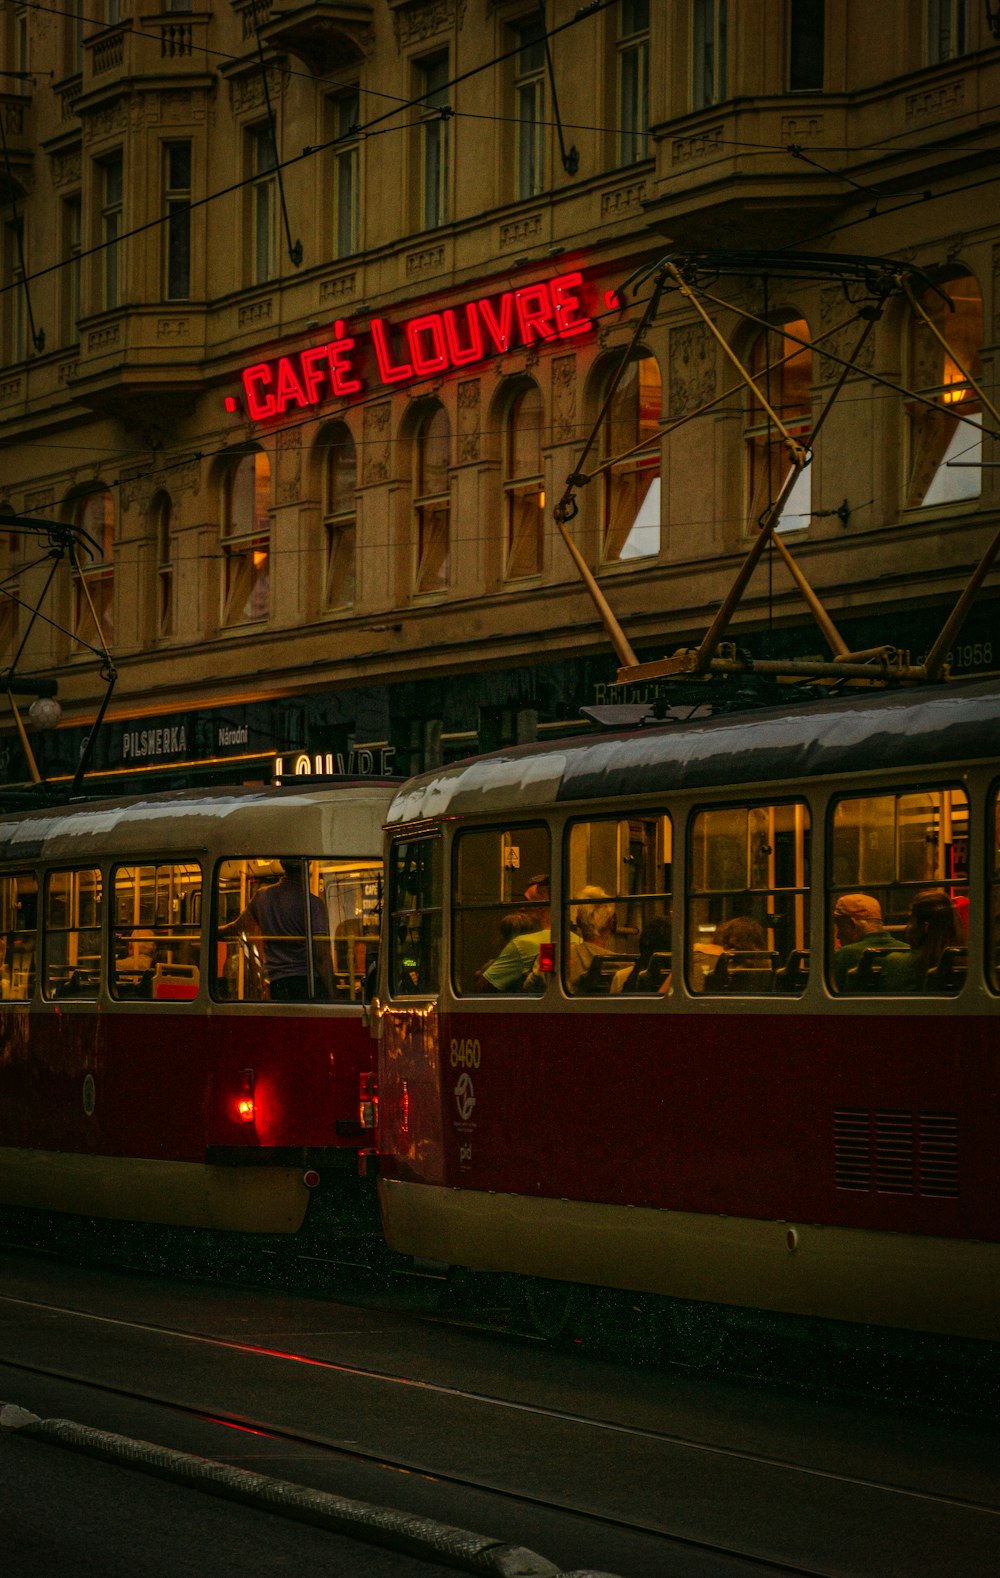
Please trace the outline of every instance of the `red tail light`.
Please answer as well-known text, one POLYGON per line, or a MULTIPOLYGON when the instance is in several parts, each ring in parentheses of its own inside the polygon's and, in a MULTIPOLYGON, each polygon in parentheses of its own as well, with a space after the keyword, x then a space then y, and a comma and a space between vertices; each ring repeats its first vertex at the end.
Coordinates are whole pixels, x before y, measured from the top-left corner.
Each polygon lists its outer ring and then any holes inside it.
POLYGON ((546 943, 542 942, 539 947, 538 962, 538 969, 541 974, 552 974, 555 970, 555 945, 550 942, 546 943))
POLYGON ((403 1080, 402 1085, 401 1116, 401 1128, 404 1132, 409 1130, 410 1106, 410 1096, 407 1081, 403 1080))
POLYGON ((374 1073, 369 1072, 360 1074, 359 1087, 359 1121, 363 1129, 374 1129, 376 1125, 378 1104, 377 1089, 377 1079, 374 1073))
POLYGON ((239 1121, 245 1123, 253 1123, 255 1119, 254 1072, 252 1068, 241 1070, 240 1082, 237 1092, 235 1105, 236 1115, 239 1121))

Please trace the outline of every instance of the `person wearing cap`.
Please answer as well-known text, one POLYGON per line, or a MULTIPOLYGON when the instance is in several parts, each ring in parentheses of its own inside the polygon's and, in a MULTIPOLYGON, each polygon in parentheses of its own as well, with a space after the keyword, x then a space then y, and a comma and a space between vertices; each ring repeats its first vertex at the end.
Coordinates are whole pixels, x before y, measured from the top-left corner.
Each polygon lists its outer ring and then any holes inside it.
POLYGON ((831 974, 834 988, 841 992, 849 990, 848 973, 859 964, 864 953, 873 948, 897 951, 907 949, 907 942, 885 930, 880 903, 873 896, 863 893, 841 894, 836 902, 833 914, 833 923, 838 946, 831 963, 831 974))
POLYGON ((550 908, 550 883, 546 873, 531 878, 524 891, 524 901, 530 908, 533 930, 512 935, 498 955, 477 972, 476 983, 480 989, 502 993, 521 990, 533 971, 538 960, 540 945, 551 941, 550 908))

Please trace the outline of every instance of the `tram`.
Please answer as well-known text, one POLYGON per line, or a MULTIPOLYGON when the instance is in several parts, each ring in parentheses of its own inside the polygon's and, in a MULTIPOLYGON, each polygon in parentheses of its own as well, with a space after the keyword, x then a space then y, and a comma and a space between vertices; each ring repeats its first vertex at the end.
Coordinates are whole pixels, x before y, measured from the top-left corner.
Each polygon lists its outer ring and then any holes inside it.
POLYGON ((717 715, 505 751, 423 775, 399 790, 388 813, 386 928, 379 989, 378 1128, 380 1210, 390 1249, 447 1265, 521 1274, 543 1288, 581 1286, 664 1296, 679 1309, 770 1312, 996 1341, 1000 1334, 1000 683, 994 680, 915 691, 871 692, 745 714, 717 715))
POLYGON ((295 1233, 303 1222, 312 1190, 357 1172, 357 1154, 374 1139, 362 1120, 373 1064, 371 1037, 363 1024, 363 983, 377 950, 381 902, 381 830, 392 787, 368 781, 340 785, 181 791, 0 815, 0 1205, 124 1220, 259 1233, 295 1233))

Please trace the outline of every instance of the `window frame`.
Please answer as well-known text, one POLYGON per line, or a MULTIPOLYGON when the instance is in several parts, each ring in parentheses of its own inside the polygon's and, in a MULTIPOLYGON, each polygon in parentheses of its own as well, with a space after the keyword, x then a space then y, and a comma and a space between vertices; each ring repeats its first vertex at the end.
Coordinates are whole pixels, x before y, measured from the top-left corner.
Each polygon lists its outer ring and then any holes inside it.
POLYGON ((626 167, 649 158, 649 70, 651 26, 649 0, 619 0, 616 10, 616 101, 617 107, 616 162, 619 167, 626 167), (645 21, 627 32, 627 6, 645 2, 645 21))
POLYGON ((270 575, 271 503, 273 476, 269 455, 262 447, 257 446, 234 457, 223 476, 223 506, 221 528, 222 573, 221 582, 221 622, 224 628, 244 628, 250 625, 266 625, 270 619, 270 575), (242 530, 233 518, 233 496, 236 478, 240 469, 249 459, 254 461, 254 517, 251 525, 242 530), (263 513, 259 508, 259 496, 262 490, 258 472, 258 457, 262 457, 267 466, 268 509, 263 513), (259 611, 254 611, 259 589, 262 584, 259 611), (258 554, 263 554, 263 564, 255 563, 258 554), (261 524, 266 513, 267 527, 261 524))
MULTIPOLYGON (((637 807, 627 806, 604 812, 594 811, 587 815, 575 815, 565 823, 562 834, 562 867, 560 916, 560 978, 564 994, 571 1000, 591 1003, 597 998, 617 1002, 621 997, 628 1005, 637 1000, 666 1002, 671 991, 661 992, 659 987, 627 993, 582 992, 572 988, 569 978, 570 949, 566 944, 570 934, 572 919, 570 910, 581 903, 602 902, 574 895, 570 880, 572 839, 575 828, 592 826, 596 823, 658 822, 665 820, 669 828, 671 888, 654 892, 608 895, 605 903, 614 906, 616 917, 619 906, 631 904, 645 912, 646 904, 665 903, 671 936, 671 963, 668 980, 673 980, 676 967, 676 928, 678 827, 683 827, 684 818, 666 805, 637 807)), ((621 969, 634 962, 631 956, 610 954, 611 958, 621 958, 621 969)))
POLYGON ((278 154, 274 132, 270 121, 256 123, 246 128, 247 196, 249 216, 250 242, 247 254, 251 267, 250 284, 257 285, 273 282, 278 275, 277 177, 278 154))
POLYGON ((188 301, 191 297, 191 211, 193 184, 193 145, 191 139, 171 139, 162 143, 163 177, 163 207, 165 215, 163 273, 165 301, 188 301), (186 180, 175 180, 174 156, 179 150, 186 150, 187 165, 186 180))
POLYGON ((451 477, 452 425, 450 415, 442 402, 436 400, 421 416, 414 438, 413 495, 413 594, 417 597, 443 596, 447 593, 451 580, 451 477), (443 440, 447 449, 447 460, 445 464, 446 484, 444 490, 426 491, 424 487, 427 442, 431 425, 441 415, 447 426, 447 435, 443 440), (435 547, 441 520, 443 524, 444 547, 438 570, 432 571, 431 551, 435 547), (430 573, 434 574, 434 584, 423 584, 430 573))
POLYGON ((691 27, 691 107, 693 111, 702 111, 715 107, 727 99, 728 57, 728 27, 727 0, 692 0, 690 13, 691 27))
POLYGON ((331 240, 333 258, 340 260, 356 255, 360 249, 360 221, 361 213, 360 192, 362 139, 358 128, 360 117, 360 89, 358 83, 343 88, 331 96, 331 109, 334 121, 335 143, 332 152, 333 173, 332 177, 333 207, 331 240))
POLYGON ((100 231, 102 248, 101 257, 101 303, 103 311, 112 311, 122 307, 125 263, 123 235, 125 186, 124 151, 119 148, 101 157, 97 162, 100 173, 100 231))
POLYGON ((530 200, 544 192, 546 183, 546 146, 545 103, 546 79, 545 36, 546 28, 544 11, 536 10, 520 17, 510 24, 510 35, 517 53, 513 56, 514 184, 514 201, 530 200), (538 58, 531 58, 535 51, 538 58))
POLYGON ((446 940, 445 917, 449 895, 445 845, 441 830, 420 829, 410 832, 401 828, 390 840, 385 864, 383 906, 387 936, 383 977, 386 981, 388 999, 405 1003, 440 995, 446 976, 442 951, 446 940), (396 967, 399 950, 396 921, 398 916, 437 916, 437 969, 435 983, 426 987, 414 985, 412 992, 395 987, 396 967), (396 908, 398 870, 393 858, 395 851, 404 845, 424 844, 432 850, 431 868, 433 872, 433 852, 436 848, 439 885, 437 904, 418 907, 396 908))
POLYGON ((73 603, 73 641, 76 649, 87 652, 102 642, 109 647, 113 644, 115 624, 115 551, 118 525, 113 494, 109 488, 92 488, 73 502, 73 523, 78 529, 88 530, 85 520, 88 509, 94 500, 105 499, 105 508, 99 540, 103 555, 102 559, 92 559, 83 551, 72 571, 73 603), (89 591, 96 615, 96 625, 84 588, 89 591))
POLYGON ((94 1003, 99 1000, 103 983, 106 979, 107 930, 106 919, 106 888, 103 867, 99 864, 93 866, 75 863, 70 865, 49 867, 44 870, 40 884, 42 895, 40 930, 42 934, 41 965, 38 975, 43 1000, 48 1003, 65 1001, 94 1003), (50 937, 54 934, 49 919, 50 890, 53 878, 61 876, 75 877, 84 872, 96 874, 99 880, 99 916, 96 927, 69 925, 57 929, 58 934, 68 936, 96 930, 98 937, 98 964, 94 989, 80 994, 58 993, 50 989, 49 978, 50 956, 50 937))
POLYGON ((532 379, 515 392, 508 405, 503 426, 504 475, 503 480, 505 543, 503 577, 505 582, 521 582, 542 575, 544 567, 545 528, 544 513, 545 504, 544 453, 545 410, 542 392, 532 379), (516 470, 517 427, 516 418, 526 399, 534 394, 538 405, 538 471, 521 473, 516 470), (529 535, 532 517, 528 517, 527 523, 518 521, 518 516, 532 498, 535 502, 534 532, 535 540, 534 566, 529 569, 515 570, 515 556, 518 552, 518 543, 529 535))
MULTIPOLYGON (((14 972, 13 948, 8 958, 7 945, 14 938, 32 936, 34 941, 26 991, 20 995, 9 994, 1 998, 3 1004, 26 1004, 34 1001, 38 993, 40 982, 43 886, 37 868, 4 868, 0 873, 0 887, 27 878, 35 883, 35 925, 33 929, 9 926, 3 934, 5 939, 3 968, 12 980, 14 972)), ((15 912, 12 908, 10 919, 13 919, 15 912)))
POLYGON ((327 429, 321 440, 325 452, 323 456, 323 513, 324 549, 323 608, 329 612, 346 612, 355 607, 357 588, 357 445, 347 423, 336 423, 327 429), (349 444, 353 478, 350 507, 333 508, 338 501, 333 483, 333 473, 336 465, 335 454, 338 449, 346 449, 349 444), (348 585, 348 593, 339 597, 334 584, 342 578, 348 585), (341 433, 348 443, 329 442, 330 433, 341 433), (349 569, 343 573, 343 559, 349 558, 349 569), (343 576, 337 576, 339 566, 343 576))
POLYGON ((449 86, 450 58, 448 50, 439 50, 415 62, 418 92, 414 96, 422 101, 417 110, 417 125, 419 176, 418 186, 420 206, 417 229, 431 231, 446 225, 450 219, 449 193, 451 157, 449 86), (439 72, 443 78, 436 87, 431 84, 439 72))
MULTIPOLYGON (((619 400, 632 395, 623 392, 624 374, 602 424, 600 439, 600 457, 605 466, 601 491, 600 565, 630 564, 636 560, 653 560, 662 552, 662 466, 663 376, 659 358, 645 346, 638 346, 628 365, 636 368, 634 383, 634 412, 630 409, 626 418, 620 415, 619 400), (608 552, 615 523, 615 498, 622 488, 628 489, 648 471, 649 481, 617 553, 608 552), (651 551, 624 553, 654 488, 657 496, 657 547, 651 551), (644 363, 656 369, 659 393, 654 435, 650 436, 648 448, 643 442, 643 425, 650 420, 643 417, 643 392, 640 368, 644 363), (622 459, 609 463, 619 447, 613 436, 616 427, 625 428, 627 419, 630 431, 626 450, 636 450, 622 459)), ((613 374, 610 370, 604 381, 605 391, 613 374)))
MULTIPOLYGON (((808 449, 813 429, 813 350, 788 339, 787 330, 802 330, 800 339, 810 338, 809 322, 804 318, 788 318, 763 330, 753 339, 747 364, 790 434, 808 449), (788 414, 785 397, 790 367, 808 356, 808 410, 803 414, 788 414), (771 359, 769 345, 772 336, 781 337, 781 364, 767 372, 771 359), (753 367, 759 352, 761 357, 761 368, 753 367), (789 345, 797 347, 785 360, 789 345), (775 375, 779 381, 776 390, 773 383, 775 375)), ((744 428, 746 506, 744 532, 749 538, 757 535, 759 519, 777 497, 792 464, 784 438, 762 407, 758 411, 756 395, 747 389, 744 428), (772 466, 769 457, 776 456, 777 464, 772 466)), ((780 532, 808 531, 812 520, 812 468, 808 465, 799 475, 775 529, 780 532), (808 511, 800 507, 791 510, 792 504, 808 503, 808 511)))
MULTIPOLYGON (((509 993, 472 988, 467 991, 461 987, 457 972, 458 957, 457 932, 459 917, 467 913, 488 911, 493 912, 510 907, 505 903, 485 901, 467 904, 459 903, 459 863, 462 840, 468 836, 494 834, 500 839, 514 833, 543 831, 547 836, 550 903, 550 935, 555 942, 559 932, 553 925, 555 910, 553 899, 553 851, 558 849, 558 832, 544 817, 536 816, 521 820, 515 818, 501 822, 478 823, 470 820, 456 829, 450 852, 450 912, 448 918, 449 985, 452 995, 459 1000, 475 999, 492 1001, 494 997, 514 996, 519 1003, 539 1001, 545 996, 544 985, 542 991, 509 993)), ((525 873, 522 880, 527 881, 530 873, 525 873)), ((494 961, 484 959, 483 966, 494 961)), ((511 907, 519 901, 511 899, 511 907)))
MULTIPOLYGON (((117 857, 109 866, 107 886, 112 899, 109 908, 110 941, 107 952, 106 982, 108 995, 113 1002, 155 1002, 160 1008, 165 1005, 187 1007, 201 995, 204 957, 205 879, 204 867, 196 855, 171 854, 162 856, 141 852, 130 859, 117 857), (192 948, 197 962, 197 973, 194 979, 195 991, 176 996, 155 997, 150 991, 149 997, 121 991, 116 950, 117 940, 126 927, 118 925, 118 875, 124 871, 153 870, 154 896, 159 871, 179 867, 198 872, 199 880, 197 891, 198 921, 187 923, 187 935, 180 938, 156 932, 157 920, 155 913, 148 936, 152 940, 176 944, 178 940, 192 948)), ((130 921, 127 928, 134 938, 143 923, 141 918, 130 921)))

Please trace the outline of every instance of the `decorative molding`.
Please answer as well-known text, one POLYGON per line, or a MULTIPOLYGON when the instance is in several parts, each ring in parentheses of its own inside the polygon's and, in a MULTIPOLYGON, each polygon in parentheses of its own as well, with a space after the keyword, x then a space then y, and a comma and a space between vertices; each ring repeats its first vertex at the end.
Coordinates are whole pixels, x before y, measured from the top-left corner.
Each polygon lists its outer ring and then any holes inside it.
POLYGON ((444 266, 445 250, 443 244, 437 244, 409 254, 406 258, 405 269, 407 280, 436 270, 444 266))
POLYGON ((77 102, 83 91, 82 75, 76 75, 56 85, 55 90, 60 102, 60 119, 63 123, 77 117, 77 102))
POLYGON ((267 297, 240 307, 238 314, 238 323, 240 328, 270 321, 272 316, 273 306, 273 298, 267 297))
POLYGON ((88 332, 87 346, 89 351, 97 351, 107 349, 119 343, 121 332, 121 320, 118 320, 88 332))
POLYGON ((542 230, 542 214, 538 212, 501 225, 499 233, 499 244, 502 252, 524 245, 540 235, 542 230))
POLYGON ((908 123, 918 122, 934 117, 953 114, 965 107, 965 79, 958 78, 949 82, 907 96, 905 102, 905 116, 908 123))
POLYGON ((24 498, 23 513, 27 514, 39 512, 53 508, 55 504, 55 490, 52 486, 25 493, 24 498))
POLYGON ((646 180, 639 180, 628 185, 603 193, 601 199, 601 214, 604 219, 620 218, 630 214, 638 214, 646 195, 646 180))
POLYGON ((702 159, 722 152, 724 127, 720 124, 681 138, 674 139, 671 151, 672 163, 676 165, 702 159))
POLYGON ((672 418, 687 414, 714 397, 716 390, 717 368, 716 342, 706 325, 699 322, 678 326, 670 330, 668 370, 669 384, 669 413, 672 418))
POLYGON ((355 272, 334 277, 323 281, 320 286, 319 299, 321 305, 335 304, 357 295, 357 277, 355 272))
POLYGON ((362 473, 363 485, 370 485, 388 481, 390 473, 390 402, 365 407, 363 422, 363 441, 364 449, 362 473))
POLYGON ((276 436, 276 450, 285 457, 280 464, 278 492, 277 502, 281 505, 293 504, 301 497, 301 467, 302 461, 301 432, 297 427, 279 431, 276 436))
POLYGON ((233 9, 242 19, 242 34, 244 41, 254 38, 258 27, 262 26, 270 19, 272 8, 272 0, 233 0, 233 9))
POLYGON ((105 103, 91 110, 85 111, 82 116, 84 141, 89 142, 122 134, 129 128, 129 106, 125 97, 121 96, 111 103, 105 103))
POLYGON ((120 475, 120 500, 122 510, 129 510, 136 504, 145 512, 151 505, 155 484, 148 465, 137 465, 122 468, 120 475))
POLYGON ((190 329, 190 320, 186 318, 162 318, 156 321, 156 336, 158 340, 179 339, 187 339, 190 329))
POLYGON ((780 124, 780 138, 783 144, 792 141, 804 141, 823 138, 826 120, 822 114, 796 114, 782 116, 780 124))
POLYGON ((55 155, 51 159, 51 170, 53 185, 57 188, 80 185, 82 173, 82 156, 80 148, 55 155))
POLYGON ((0 404, 5 404, 20 399, 22 393, 23 381, 20 374, 0 382, 0 404))
POLYGON ((480 457, 480 411, 481 389, 479 378, 458 383, 458 430, 459 446, 458 455, 459 463, 477 461, 480 457))
POLYGON ((124 59, 125 34, 130 28, 119 27, 100 36, 91 44, 88 40, 86 46, 90 51, 92 74, 96 76, 112 71, 121 71, 124 59))
POLYGON ((79 364, 77 360, 70 360, 60 364, 58 371, 58 382, 64 386, 69 383, 77 377, 79 364))
POLYGON ((24 134, 25 130, 27 111, 30 101, 27 97, 17 96, 12 94, 0 100, 0 116, 3 122, 4 131, 8 137, 19 138, 24 134))
POLYGON ((553 393, 553 429, 555 441, 560 443, 572 440, 576 435, 577 361, 575 354, 554 358, 552 365, 553 393))
MULTIPOLYGON (((228 85, 231 111, 237 116, 266 107, 264 84, 259 65, 255 63, 251 66, 242 68, 238 74, 229 78, 228 85)), ((272 102, 282 96, 289 74, 288 61, 271 61, 266 66, 268 89, 272 102)))
MULTIPOLYGON (((821 334, 832 328, 843 317, 846 304, 842 291, 837 287, 825 287, 820 294, 820 322, 821 334)), ((824 344, 826 351, 832 351, 836 356, 845 358, 854 356, 854 349, 862 327, 855 321, 845 325, 824 344)), ((866 370, 873 368, 875 363, 875 341, 879 331, 877 325, 865 342, 859 355, 855 360, 855 365, 866 370)), ((825 381, 837 377, 842 370, 841 363, 826 355, 821 347, 820 358, 820 378, 825 381)))
POLYGON ((447 28, 462 27, 467 0, 388 0, 393 16, 393 23, 398 51, 415 42, 420 42, 447 28))

